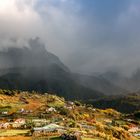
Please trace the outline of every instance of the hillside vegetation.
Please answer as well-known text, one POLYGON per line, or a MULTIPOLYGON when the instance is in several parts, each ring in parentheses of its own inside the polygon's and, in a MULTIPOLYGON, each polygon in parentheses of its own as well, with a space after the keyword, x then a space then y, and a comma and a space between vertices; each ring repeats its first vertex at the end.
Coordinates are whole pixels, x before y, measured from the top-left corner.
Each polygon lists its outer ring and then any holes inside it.
POLYGON ((140 110, 140 92, 136 92, 138 93, 132 93, 124 95, 109 96, 102 98, 98 100, 99 99, 95 100, 88 100, 87 102, 98 108, 103 108, 101 109, 109 108, 113 108, 121 112, 126 113, 132 113, 136 111, 140 110))
MULTIPOLYGON (((34 92, 0 90, 0 123, 7 123, 9 124, 8 128, 2 128, 0 135, 4 138, 11 139, 16 137, 23 137, 23 139, 30 139, 41 138, 43 134, 39 135, 32 131, 34 127, 38 127, 34 120, 35 119, 42 121, 42 119, 44 120, 40 125, 42 127, 48 124, 54 123, 64 128, 63 133, 70 135, 79 135, 83 140, 87 139, 96 140, 94 139, 103 140, 136 140, 139 138, 135 136, 139 131, 131 134, 130 130, 134 127, 139 127, 140 123, 135 117, 131 115, 132 116, 127 116, 116 111, 112 109, 107 109, 103 110, 95 108, 91 105, 82 104, 78 101, 67 101, 63 98, 53 95, 46 93, 42 94, 32 91, 34 92), (20 118, 25 119, 25 125, 15 129, 11 125, 16 120, 20 118), (130 117, 134 121, 129 122, 130 117)), ((51 133, 45 135, 46 139, 50 135, 52 136, 57 134, 52 131, 51 133)), ((57 135, 58 138, 62 133, 58 132, 57 135)))

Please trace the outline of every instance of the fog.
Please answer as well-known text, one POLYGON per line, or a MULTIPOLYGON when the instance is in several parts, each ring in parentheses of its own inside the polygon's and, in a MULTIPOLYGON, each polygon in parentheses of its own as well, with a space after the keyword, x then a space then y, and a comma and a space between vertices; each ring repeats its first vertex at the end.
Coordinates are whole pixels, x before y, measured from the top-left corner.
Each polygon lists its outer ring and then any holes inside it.
MULTIPOLYGON (((30 47, 29 40, 34 38, 39 37, 42 43, 46 50, 51 52, 58 56, 64 64, 70 68, 74 72, 84 73, 88 74, 101 73, 108 71, 117 71, 123 73, 121 74, 129 75, 133 72, 140 67, 140 45, 139 47, 140 41, 139 39, 140 35, 140 27, 139 29, 140 21, 140 1, 136 0, 125 0, 122 2, 121 0, 115 1, 109 0, 106 2, 100 2, 97 0, 94 1, 88 0, 23 0, 0 0, 0 51, 6 51, 10 47, 30 47)), ((0 64, 7 67, 12 64, 5 62, 5 64, 0 64)))

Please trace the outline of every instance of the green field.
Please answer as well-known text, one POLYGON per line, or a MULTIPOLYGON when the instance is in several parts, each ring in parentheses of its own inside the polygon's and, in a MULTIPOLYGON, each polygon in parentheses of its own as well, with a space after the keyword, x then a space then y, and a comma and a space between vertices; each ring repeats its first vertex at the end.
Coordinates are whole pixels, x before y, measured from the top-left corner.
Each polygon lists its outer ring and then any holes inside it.
POLYGON ((104 139, 96 138, 82 138, 82 140, 102 140, 104 139))
POLYGON ((37 138, 33 138, 33 140, 61 140, 61 138, 57 137, 48 137, 50 138, 46 137, 35 137, 37 138))
POLYGON ((0 137, 8 137, 12 136, 25 135, 29 133, 29 130, 0 130, 0 137))

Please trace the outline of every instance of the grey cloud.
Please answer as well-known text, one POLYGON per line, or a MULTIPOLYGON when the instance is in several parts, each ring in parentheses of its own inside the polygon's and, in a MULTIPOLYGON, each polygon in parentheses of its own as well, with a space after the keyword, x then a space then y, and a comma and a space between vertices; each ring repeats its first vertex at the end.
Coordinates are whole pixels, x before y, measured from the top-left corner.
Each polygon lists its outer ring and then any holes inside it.
POLYGON ((108 22, 102 21, 97 18, 98 14, 93 11, 86 14, 82 15, 80 13, 82 9, 81 4, 72 0, 70 2, 66 1, 61 2, 57 0, 59 5, 53 3, 55 0, 47 2, 39 6, 39 0, 28 2, 27 0, 23 0, 17 3, 17 0, 4 0, 10 3, 6 6, 10 9, 8 11, 1 7, 0 14, 0 37, 1 47, 12 46, 16 45, 18 46, 22 46, 26 44, 26 40, 33 37, 38 36, 47 44, 47 50, 52 52, 56 54, 72 71, 91 74, 95 72, 103 72, 107 71, 111 69, 115 70, 120 71, 125 74, 129 74, 133 71, 140 67, 139 56, 140 49, 139 45, 140 29, 139 30, 140 16, 139 3, 131 1, 128 7, 123 10, 119 13, 113 17, 113 22, 108 22), (17 41, 11 41, 11 38, 16 38, 17 41))

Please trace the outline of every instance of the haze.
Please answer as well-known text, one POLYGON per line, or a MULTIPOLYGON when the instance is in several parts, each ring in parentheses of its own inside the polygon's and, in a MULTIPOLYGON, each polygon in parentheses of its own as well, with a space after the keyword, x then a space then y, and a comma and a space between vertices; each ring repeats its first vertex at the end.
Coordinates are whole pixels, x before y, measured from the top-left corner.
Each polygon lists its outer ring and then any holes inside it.
POLYGON ((89 74, 104 72, 113 70, 114 71, 118 71, 126 75, 129 75, 140 67, 140 27, 139 29, 140 21, 140 0, 108 0, 104 1, 94 0, 0 0, 0 49, 6 49, 10 47, 19 47, 28 46, 28 39, 33 38, 39 37, 41 40, 46 45, 46 49, 51 52, 58 56, 73 72, 77 72, 89 74))

